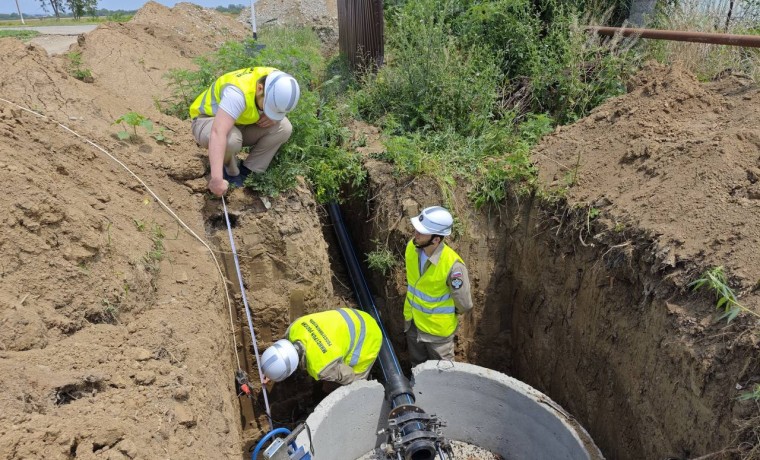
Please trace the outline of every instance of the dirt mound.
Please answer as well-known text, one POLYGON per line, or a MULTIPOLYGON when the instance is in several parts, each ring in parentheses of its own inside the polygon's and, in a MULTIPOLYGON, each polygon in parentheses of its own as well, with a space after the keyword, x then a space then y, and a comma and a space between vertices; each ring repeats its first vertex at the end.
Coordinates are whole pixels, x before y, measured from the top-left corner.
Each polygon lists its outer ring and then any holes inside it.
MULTIPOLYGON (((105 153, 110 153, 143 180, 195 233, 208 240, 224 263, 227 230, 208 226, 205 217, 219 224, 220 202, 205 200, 205 152, 193 142, 188 123, 159 113, 154 103, 169 96, 163 73, 174 67, 191 68, 191 57, 210 50, 224 40, 245 35, 244 27, 217 13, 186 4, 169 9, 150 2, 129 24, 105 24, 78 41, 82 67, 93 71, 93 84, 73 78, 70 59, 50 56, 41 48, 11 39, 0 40, 0 186, 6 198, 0 206, 2 218, 0 280, 0 419, 0 458, 144 458, 165 457, 236 458, 244 451, 240 409, 233 384, 234 358, 229 314, 220 277, 207 248, 183 229, 136 179, 105 153), (130 110, 139 111, 164 130, 171 143, 160 143, 140 127, 131 141, 119 141, 113 121, 130 110)), ((300 189, 273 201, 270 211, 253 216, 255 233, 237 235, 245 278, 251 277, 249 299, 256 304, 256 320, 271 327, 261 329, 262 347, 283 333, 292 314, 335 307, 341 301, 332 297, 329 263, 315 204, 308 190, 300 189)), ((248 353, 243 340, 236 310, 233 314, 239 352, 248 353)), ((251 206, 250 198, 237 190, 229 200, 251 206)), ((238 220, 249 219, 247 211, 232 206, 238 220)))
POLYGON ((192 57, 215 50, 225 41, 243 38, 251 33, 245 24, 234 21, 216 10, 206 9, 191 3, 178 3, 174 8, 168 8, 151 0, 142 7, 128 24, 134 26, 142 26, 146 32, 175 47, 186 55, 192 57))
POLYGON ((716 82, 702 84, 691 75, 677 69, 650 64, 632 82, 629 94, 612 100, 594 110, 589 117, 545 139, 535 153, 534 159, 539 165, 542 179, 554 189, 566 188, 569 202, 590 207, 590 218, 609 219, 611 228, 619 232, 630 226, 637 226, 649 232, 657 238, 663 265, 682 268, 684 260, 692 260, 703 266, 724 265, 729 273, 738 277, 743 289, 754 287, 760 278, 760 267, 757 263, 760 232, 760 135, 756 128, 760 123, 760 96, 758 88, 745 79, 729 75, 716 82))
POLYGON ((171 9, 154 2, 148 2, 128 23, 106 23, 82 38, 72 51, 81 52, 83 67, 91 70, 94 80, 93 85, 126 101, 131 109, 155 118, 161 116, 156 109, 156 103, 165 101, 170 94, 169 81, 165 77, 168 71, 175 69, 195 69, 193 58, 212 52, 226 41, 242 39, 249 34, 245 26, 214 10, 205 9, 193 4, 181 3, 171 9))

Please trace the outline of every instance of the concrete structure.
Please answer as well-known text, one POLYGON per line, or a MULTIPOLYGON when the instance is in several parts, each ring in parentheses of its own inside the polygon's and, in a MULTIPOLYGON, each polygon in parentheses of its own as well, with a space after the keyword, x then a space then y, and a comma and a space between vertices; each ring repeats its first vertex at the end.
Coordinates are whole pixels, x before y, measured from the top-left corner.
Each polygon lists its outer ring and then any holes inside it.
MULTIPOLYGON (((509 460, 534 459, 569 460, 596 460, 604 458, 585 430, 568 414, 549 398, 526 384, 498 372, 470 364, 428 361, 414 368, 414 390, 418 405, 428 413, 437 415, 448 423, 443 430, 445 437, 485 448, 509 460)), ((311 432, 315 460, 355 460, 378 446, 385 439, 375 434, 386 425, 388 408, 384 400, 384 390, 380 383, 361 381, 339 389, 327 397, 307 420, 311 432)), ((298 437, 298 444, 309 447, 308 435, 304 432, 298 437)))

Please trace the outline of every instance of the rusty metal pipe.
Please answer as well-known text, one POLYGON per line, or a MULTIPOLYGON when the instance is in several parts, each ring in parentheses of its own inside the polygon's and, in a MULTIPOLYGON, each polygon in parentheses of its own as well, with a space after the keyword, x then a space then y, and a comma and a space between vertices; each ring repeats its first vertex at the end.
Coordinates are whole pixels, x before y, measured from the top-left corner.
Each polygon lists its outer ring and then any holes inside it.
POLYGON ((683 31, 661 30, 655 29, 588 26, 586 30, 605 36, 612 36, 618 34, 627 37, 631 36, 652 39, 726 45, 748 47, 760 47, 760 36, 750 35, 745 35, 683 31))

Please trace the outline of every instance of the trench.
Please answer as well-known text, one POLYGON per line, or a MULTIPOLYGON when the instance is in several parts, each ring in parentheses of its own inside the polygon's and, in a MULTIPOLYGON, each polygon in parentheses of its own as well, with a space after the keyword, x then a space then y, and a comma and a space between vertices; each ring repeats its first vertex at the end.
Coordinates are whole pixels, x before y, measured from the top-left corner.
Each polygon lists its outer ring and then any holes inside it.
MULTIPOLYGON (((599 230, 587 225, 582 215, 566 207, 547 206, 535 197, 508 203, 498 210, 482 211, 463 209, 470 223, 464 234, 450 242, 469 266, 476 311, 462 320, 456 346, 457 360, 497 371, 528 384, 557 402, 585 428, 606 458, 627 459, 655 458, 686 459, 723 448, 732 436, 728 411, 719 410, 724 398, 720 382, 709 377, 716 370, 706 366, 686 341, 672 340, 682 332, 673 308, 703 308, 702 302, 670 283, 651 252, 654 246, 651 236, 640 232, 627 235, 632 244, 619 247, 616 241, 597 241, 590 238, 599 230)), ((403 218, 435 202, 428 196, 420 204, 392 194, 384 197, 370 186, 372 192, 342 205, 349 233, 361 260, 381 242, 399 256, 410 235, 403 218)), ((403 337, 403 260, 398 260, 393 272, 382 274, 362 267, 405 375, 411 375, 403 337)), ((295 375, 270 391, 273 417, 279 426, 293 427, 307 417, 327 395, 313 380, 295 375)), ((285 299, 277 327, 267 323, 273 316, 253 313, 261 351, 276 339, 290 319, 315 310, 310 288, 297 284, 281 294, 285 299)), ((315 212, 306 218, 315 220, 330 271, 321 280, 330 284, 331 301, 353 302, 345 269, 338 254, 333 230, 324 212, 315 206, 315 212)), ((245 447, 242 458, 250 458, 250 449, 268 429, 260 400, 241 399, 241 422, 245 447)), ((254 381, 256 372, 243 316, 238 316, 237 329, 239 350, 246 349, 246 370, 254 381)), ((751 350, 743 354, 723 359, 724 372, 745 373, 751 350)), ((217 225, 210 225, 209 232, 223 248, 225 244, 217 225)), ((249 267, 243 271, 248 286, 257 269, 249 267)), ((293 255, 283 250, 280 257, 293 264, 293 255)), ((214 213, 207 213, 207 222, 214 222, 214 213)), ((265 210, 254 210, 253 215, 268 214, 265 210)), ((323 302, 320 309, 336 308, 323 302)))
MULTIPOLYGON (((706 347, 715 359, 708 359, 693 338, 693 316, 680 316, 685 310, 709 319, 712 314, 710 300, 697 296, 672 281, 673 275, 686 267, 665 267, 657 257, 655 237, 635 228, 623 236, 595 238, 607 229, 586 220, 584 211, 530 197, 511 200, 499 209, 477 211, 461 203, 458 211, 470 222, 464 234, 450 243, 469 267, 476 309, 469 317, 461 318, 456 347, 457 360, 502 372, 548 395, 578 420, 607 458, 624 459, 661 458, 684 460, 723 450, 735 439, 730 398, 725 394, 725 375, 746 375, 758 366, 752 346, 716 344, 706 347)), ((365 254, 383 243, 400 257, 393 273, 384 275, 365 270, 401 360, 405 364, 402 312, 404 291, 403 250, 412 230, 402 221, 427 206, 443 202, 441 197, 424 196, 418 203, 413 198, 419 189, 398 195, 398 183, 381 178, 371 182, 369 194, 346 204, 345 215, 350 215, 349 230, 359 252, 365 254)))

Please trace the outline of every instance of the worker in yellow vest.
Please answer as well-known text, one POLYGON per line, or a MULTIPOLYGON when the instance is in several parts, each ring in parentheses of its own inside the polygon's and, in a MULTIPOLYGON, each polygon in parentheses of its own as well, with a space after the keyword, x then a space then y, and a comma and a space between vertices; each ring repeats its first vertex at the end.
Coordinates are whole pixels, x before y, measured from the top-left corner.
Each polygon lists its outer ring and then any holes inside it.
POLYGON ((298 367, 305 369, 310 376, 318 381, 326 381, 345 385, 360 379, 366 379, 379 353, 382 342, 382 331, 372 316, 365 312, 350 308, 342 308, 335 310, 329 310, 300 317, 293 322, 286 333, 287 339, 279 339, 261 355, 261 368, 265 378, 265 384, 270 381, 279 382, 290 376, 298 367))
POLYGON ((252 67, 238 70, 222 75, 206 90, 198 96, 189 108, 193 136, 201 147, 208 148, 211 174, 208 189, 218 197, 225 193, 230 182, 240 187, 249 173, 264 173, 281 146, 291 137, 292 126, 285 116, 296 107, 300 96, 300 88, 294 77, 271 67, 252 67), (251 151, 240 165, 237 156, 243 146, 251 146, 251 151))
POLYGON ((454 218, 444 207, 434 206, 423 209, 422 213, 410 220, 415 230, 413 239, 409 241, 405 253, 407 284, 407 290, 404 308, 405 329, 410 359, 413 366, 431 359, 454 360, 454 338, 458 323, 457 315, 469 312, 473 306, 468 272, 460 256, 442 240, 451 233, 454 218))

